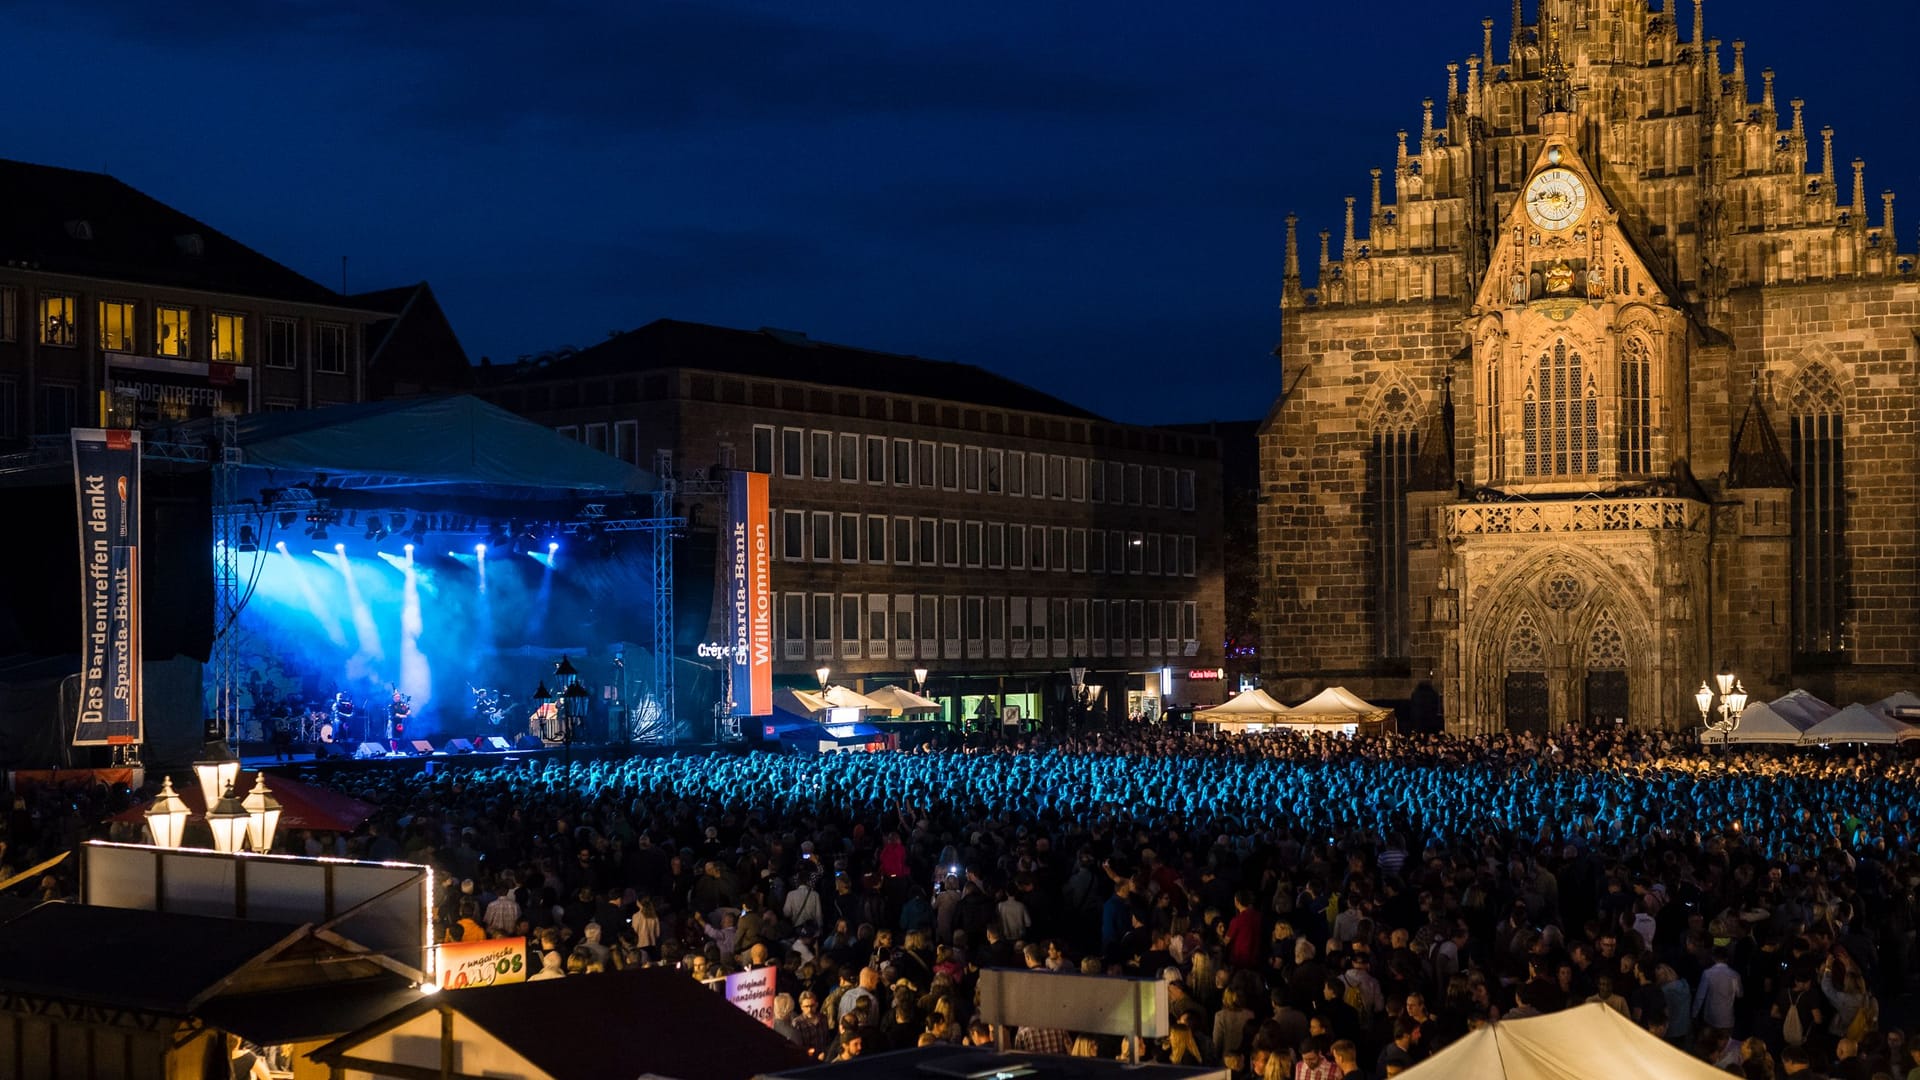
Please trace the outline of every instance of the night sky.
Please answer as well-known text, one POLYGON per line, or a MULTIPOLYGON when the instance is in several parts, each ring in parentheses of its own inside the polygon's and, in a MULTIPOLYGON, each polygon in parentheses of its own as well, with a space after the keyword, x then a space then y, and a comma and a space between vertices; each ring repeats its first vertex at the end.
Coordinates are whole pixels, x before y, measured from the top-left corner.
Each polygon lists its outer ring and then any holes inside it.
MULTIPOLYGON (((1481 16, 1496 17, 1497 58, 1505 59, 1508 1, 1241 2, 705 3, 426 3, 419 0, 231 0, 49 4, 0 1, 0 156, 109 172, 334 287, 346 254, 352 291, 428 279, 472 354, 501 360, 565 344, 583 346, 659 317, 803 330, 818 339, 983 364, 1122 421, 1164 422, 1260 416, 1272 400, 1285 213, 1301 213, 1303 260, 1313 262, 1320 228, 1339 233, 1342 195, 1366 196, 1367 168, 1390 164, 1395 128, 1419 131, 1421 97, 1444 98, 1445 64, 1479 50, 1481 16)), ((1709 0, 1709 34, 1746 40, 1754 96, 1762 67, 1777 69, 1779 104, 1803 96, 1816 155, 1820 125, 1835 126, 1841 176, 1863 155, 1876 222, 1881 189, 1894 187, 1903 250, 1920 230, 1920 140, 1914 139, 1913 5, 1855 0, 1709 0)))

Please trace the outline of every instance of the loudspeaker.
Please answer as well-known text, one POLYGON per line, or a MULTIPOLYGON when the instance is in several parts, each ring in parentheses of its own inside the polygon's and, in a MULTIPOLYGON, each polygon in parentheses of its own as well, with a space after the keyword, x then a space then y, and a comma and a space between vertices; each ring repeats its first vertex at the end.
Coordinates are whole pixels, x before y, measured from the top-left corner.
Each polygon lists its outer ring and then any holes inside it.
POLYGON ((517 749, 531 751, 544 749, 545 745, 543 741, 537 737, 530 734, 522 734, 517 737, 515 745, 517 749))
POLYGON ((364 759, 382 757, 386 756, 387 750, 382 744, 375 742, 362 742, 352 755, 355 759, 364 759))
POLYGON ((444 745, 445 752, 457 754, 468 754, 474 752, 474 747, 471 741, 463 738, 455 738, 444 745))
POLYGON ((410 742, 411 749, 417 754, 426 755, 433 753, 433 747, 429 741, 416 739, 410 742))
POLYGON ((484 740, 486 750, 496 752, 512 750, 512 745, 505 739, 498 736, 491 736, 484 740))

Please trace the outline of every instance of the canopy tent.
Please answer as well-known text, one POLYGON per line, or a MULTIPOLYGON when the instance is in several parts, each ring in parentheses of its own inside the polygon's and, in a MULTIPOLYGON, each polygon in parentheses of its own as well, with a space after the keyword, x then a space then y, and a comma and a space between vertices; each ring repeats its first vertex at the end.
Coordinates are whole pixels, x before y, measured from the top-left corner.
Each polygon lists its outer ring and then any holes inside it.
POLYGON ((479 399, 464 394, 388 400, 302 411, 253 413, 237 418, 235 433, 244 466, 300 473, 349 479, 356 488, 404 489, 427 494, 461 494, 484 488, 496 496, 525 492, 581 491, 615 493, 642 493, 658 488, 658 479, 649 473, 479 399))
POLYGON ((1348 723, 1378 722, 1385 719, 1392 711, 1369 703, 1342 687, 1336 686, 1327 688, 1311 699, 1289 710, 1289 719, 1331 723, 1348 723))
POLYGON ((866 697, 884 707, 891 716, 925 713, 936 713, 942 711, 943 706, 938 702, 897 686, 888 685, 867 693, 866 697))
MULTIPOLYGON (((268 789, 283 808, 278 826, 284 836, 288 830, 307 830, 327 832, 351 832, 373 816, 378 807, 334 791, 277 775, 269 778, 268 789)), ((206 807, 198 784, 189 783, 175 787, 176 794, 187 805, 191 820, 203 819, 206 807)), ((235 796, 242 799, 252 791, 258 772, 241 772, 234 784, 235 796)), ((148 804, 140 804, 114 816, 112 822, 142 823, 148 804)))
POLYGON ((794 689, 781 689, 774 692, 773 705, 776 712, 782 712, 803 718, 810 718, 829 711, 832 707, 820 693, 794 689))
POLYGON ((1726 1080, 1728 1074, 1672 1046, 1604 1004, 1590 1003, 1551 1014, 1496 1022, 1467 1035, 1402 1074, 1402 1080, 1611 1080, 1623 1076, 1659 1077, 1663 1080, 1726 1080))
POLYGON ((1802 742, 1808 744, 1850 743, 1888 745, 1920 738, 1920 728, 1884 716, 1863 704, 1855 702, 1803 732, 1802 742))
POLYGON ((1196 720, 1219 722, 1260 722, 1288 715, 1291 711, 1261 688, 1254 688, 1238 694, 1217 706, 1196 711, 1194 715, 1196 720))
POLYGON ((1893 719, 1920 714, 1920 696, 1910 691, 1901 690, 1869 706, 1876 713, 1893 719))
POLYGON ((1777 713, 1804 730, 1828 718, 1838 711, 1837 707, 1822 700, 1804 690, 1795 689, 1768 704, 1777 713))
POLYGON ((1736 744, 1798 744, 1802 739, 1806 726, 1767 703, 1748 705, 1742 714, 1738 727, 1728 736, 1709 730, 1702 730, 1700 737, 1702 743, 1707 745, 1736 744))
POLYGON ((863 712, 887 712, 888 708, 885 704, 843 686, 835 685, 825 689, 822 696, 829 707, 835 709, 857 709, 863 712))

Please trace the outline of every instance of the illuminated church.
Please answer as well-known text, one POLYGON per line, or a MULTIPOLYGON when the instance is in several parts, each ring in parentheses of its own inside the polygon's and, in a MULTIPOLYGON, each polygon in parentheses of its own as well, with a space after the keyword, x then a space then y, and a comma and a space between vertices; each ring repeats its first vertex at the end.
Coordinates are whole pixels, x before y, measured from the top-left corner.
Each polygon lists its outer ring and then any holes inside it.
POLYGON ((1343 234, 1320 233, 1317 267, 1304 275, 1290 217, 1282 305, 1282 393, 1261 429, 1261 668, 1269 688, 1294 699, 1336 682, 1372 699, 1439 702, 1450 732, 1550 731, 1585 722, 1678 728, 1701 722, 1692 694, 1703 678, 1729 663, 1758 701, 1799 686, 1841 704, 1920 685, 1920 500, 1916 491, 1920 273, 1897 239, 1891 191, 1870 196, 1862 160, 1836 163, 1833 129, 1808 130, 1805 102, 1708 32, 1703 1, 1544 0, 1532 26, 1515 0, 1510 34, 1484 19, 1478 52, 1446 65, 1445 102, 1426 101, 1419 135, 1401 131, 1389 169, 1373 169, 1370 197, 1347 200, 1343 234))

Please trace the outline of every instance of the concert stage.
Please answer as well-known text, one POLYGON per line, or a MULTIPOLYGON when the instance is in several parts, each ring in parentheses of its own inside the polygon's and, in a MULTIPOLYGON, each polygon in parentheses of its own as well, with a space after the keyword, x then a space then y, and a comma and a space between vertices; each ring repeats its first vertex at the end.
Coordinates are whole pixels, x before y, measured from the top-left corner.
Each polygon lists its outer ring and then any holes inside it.
POLYGON ((430 754, 385 754, 375 757, 319 756, 306 752, 293 753, 287 760, 277 757, 271 744, 247 743, 240 746, 238 752, 244 769, 310 777, 326 777, 344 773, 371 771, 409 773, 427 768, 455 770, 523 765, 544 766, 547 762, 613 760, 637 757, 654 757, 722 751, 741 752, 745 747, 720 747, 710 743, 656 744, 574 744, 571 748, 542 745, 536 748, 512 748, 505 750, 475 748, 473 752, 437 752, 430 754))

